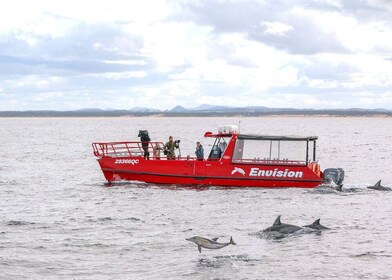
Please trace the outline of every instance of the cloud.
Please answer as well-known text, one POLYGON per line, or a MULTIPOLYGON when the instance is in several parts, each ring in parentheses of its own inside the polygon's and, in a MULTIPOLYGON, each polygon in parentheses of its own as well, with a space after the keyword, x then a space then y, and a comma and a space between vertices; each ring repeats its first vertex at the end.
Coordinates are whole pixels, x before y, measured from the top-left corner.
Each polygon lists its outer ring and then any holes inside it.
POLYGON ((240 32, 246 34, 252 39, 272 46, 279 49, 293 53, 309 54, 321 52, 334 51, 342 52, 345 51, 344 47, 338 42, 334 32, 323 29, 317 21, 319 10, 313 9, 297 8, 300 1, 280 1, 264 1, 266 2, 244 1, 234 2, 234 1, 207 3, 186 6, 184 9, 189 10, 186 14, 186 18, 190 18, 199 24, 213 26, 215 33, 240 32), (241 17, 238 15, 245 15, 241 17))
POLYGON ((260 25, 265 27, 266 29, 264 32, 265 35, 271 35, 282 36, 286 36, 286 34, 287 32, 292 30, 293 28, 292 26, 278 22, 261 22, 260 25))
POLYGON ((392 38, 392 6, 389 1, 375 0, 352 1, 322 0, 230 1, 131 1, 121 0, 81 1, 71 0, 63 3, 45 0, 30 2, 16 0, 6 4, 0 11, 0 94, 1 110, 56 109, 76 109, 84 107, 116 108, 125 109, 137 106, 148 106, 166 109, 179 104, 192 107, 205 103, 225 105, 256 105, 282 107, 317 107, 330 106, 343 107, 348 104, 353 107, 372 106, 392 108, 392 71, 390 38, 392 38))
MULTIPOLYGON (((123 31, 121 25, 83 24, 78 24, 62 37, 58 38, 54 38, 46 36, 34 36, 35 44, 32 46, 23 39, 18 36, 19 33, 9 33, 6 39, 0 42, 0 48, 5 51, 0 55, 1 63, 8 65, 7 69, 11 69, 11 74, 16 74, 21 70, 25 75, 29 68, 31 73, 44 72, 47 74, 52 71, 58 74, 77 73, 85 72, 126 71, 133 69, 139 70, 148 64, 147 59, 140 51, 142 44, 142 39, 138 37, 127 34, 123 31), (113 61, 138 61, 138 63, 113 63, 113 61)), ((3 69, 2 71, 5 75, 7 70, 3 69)))

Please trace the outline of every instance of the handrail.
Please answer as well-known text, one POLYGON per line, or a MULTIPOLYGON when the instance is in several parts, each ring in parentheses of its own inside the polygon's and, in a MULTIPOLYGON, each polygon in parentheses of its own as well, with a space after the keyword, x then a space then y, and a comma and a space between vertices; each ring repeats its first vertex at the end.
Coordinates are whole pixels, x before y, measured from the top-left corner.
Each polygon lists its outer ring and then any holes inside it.
MULTIPOLYGON (((93 151, 94 155, 99 158, 106 157, 116 158, 121 157, 143 157, 145 152, 143 146, 143 142, 138 142, 100 142, 92 143, 93 151)), ((163 155, 164 145, 162 142, 144 142, 148 144, 145 148, 149 155, 149 159, 167 160, 167 156, 163 155)), ((176 156, 174 160, 188 160, 195 161, 198 159, 195 157, 185 156, 187 157, 176 156)))
POLYGON ((233 163, 242 164, 256 164, 275 165, 306 165, 306 161, 295 160, 291 160, 283 159, 285 160, 279 159, 233 159, 232 161, 233 163))
MULTIPOLYGON (((94 155, 98 157, 120 157, 139 156, 143 156, 144 150, 142 146, 142 142, 106 142, 104 143, 98 142, 92 144, 93 150, 94 155)), ((153 152, 153 156, 159 157, 158 151, 163 149, 163 142, 148 142, 147 149, 148 152, 153 152)))

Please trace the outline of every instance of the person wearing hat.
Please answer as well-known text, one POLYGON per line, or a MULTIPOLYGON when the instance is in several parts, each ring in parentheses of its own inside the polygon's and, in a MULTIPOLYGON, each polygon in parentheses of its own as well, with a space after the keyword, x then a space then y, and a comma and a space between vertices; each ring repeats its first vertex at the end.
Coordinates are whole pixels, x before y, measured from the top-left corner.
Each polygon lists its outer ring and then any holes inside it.
POLYGON ((170 135, 169 140, 164 146, 164 152, 166 155, 168 160, 174 160, 175 158, 175 149, 178 148, 179 148, 179 140, 174 141, 173 137, 171 136, 170 135))

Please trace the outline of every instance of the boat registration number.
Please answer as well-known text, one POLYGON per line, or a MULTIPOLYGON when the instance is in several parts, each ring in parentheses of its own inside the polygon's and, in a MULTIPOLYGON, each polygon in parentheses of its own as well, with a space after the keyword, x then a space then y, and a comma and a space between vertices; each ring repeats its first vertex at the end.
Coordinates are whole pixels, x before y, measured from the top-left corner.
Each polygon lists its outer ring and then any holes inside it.
POLYGON ((116 159, 115 162, 115 164, 130 164, 134 165, 139 163, 139 160, 137 159, 116 159))

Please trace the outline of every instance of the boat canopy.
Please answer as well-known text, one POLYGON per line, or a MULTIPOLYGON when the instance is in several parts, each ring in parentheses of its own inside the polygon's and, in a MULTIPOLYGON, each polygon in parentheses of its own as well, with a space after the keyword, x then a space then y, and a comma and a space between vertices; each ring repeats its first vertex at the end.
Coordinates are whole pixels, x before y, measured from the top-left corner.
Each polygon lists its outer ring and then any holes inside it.
POLYGON ((222 133, 214 134, 211 132, 206 132, 204 135, 204 137, 216 138, 225 137, 230 137, 234 134, 230 133, 222 133))
POLYGON ((314 141, 318 139, 318 137, 316 136, 277 136, 263 135, 243 134, 238 134, 237 138, 239 139, 248 140, 266 140, 285 141, 314 141))
POLYGON ((317 136, 277 136, 265 135, 243 134, 238 134, 233 153, 232 161, 236 163, 254 163, 256 162, 262 164, 282 164, 305 165, 312 161, 316 161, 316 144, 317 136))

